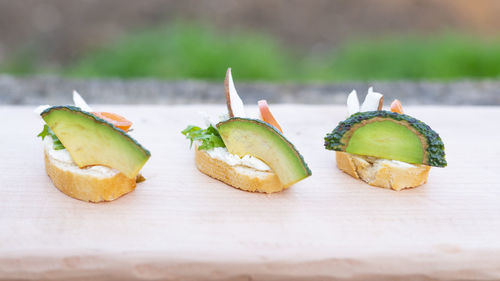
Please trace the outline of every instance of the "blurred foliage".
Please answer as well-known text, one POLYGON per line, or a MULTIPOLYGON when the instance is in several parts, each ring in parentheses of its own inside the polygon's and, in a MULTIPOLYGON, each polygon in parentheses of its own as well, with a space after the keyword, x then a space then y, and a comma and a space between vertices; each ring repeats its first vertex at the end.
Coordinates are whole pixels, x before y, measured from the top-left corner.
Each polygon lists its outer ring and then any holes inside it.
POLYGON ((216 33, 212 28, 191 24, 175 24, 170 26, 154 30, 129 35, 108 46, 90 53, 68 69, 70 75, 87 77, 92 76, 153 77, 173 79, 182 78, 207 79, 219 79, 224 76, 225 71, 229 65, 237 70, 238 76, 244 79, 250 79, 275 80, 284 79, 291 74, 290 67, 296 64, 287 51, 278 45, 276 41, 266 36, 247 32, 227 34, 216 33))
POLYGON ((32 74, 36 73, 40 71, 40 67, 38 61, 39 55, 33 50, 35 49, 30 46, 23 48, 17 52, 14 56, 6 60, 6 62, 0 64, 0 72, 3 72, 15 75, 21 75, 32 74))
POLYGON ((421 38, 417 37, 392 37, 375 40, 357 40, 348 42, 342 46, 332 55, 327 60, 322 76, 317 75, 323 79, 332 78, 336 80, 365 80, 424 79, 447 80, 459 78, 477 78, 498 77, 500 73, 500 41, 487 41, 456 35, 443 35, 439 36, 421 38))
POLYGON ((491 78, 500 76, 500 41, 487 41, 459 35, 447 35, 428 37, 418 37, 402 36, 347 41, 336 49, 319 54, 305 55, 290 47, 281 45, 276 39, 267 35, 243 31, 237 31, 222 33, 201 24, 177 23, 149 30, 131 33, 101 48, 90 51, 72 64, 63 66, 58 70, 44 68, 39 59, 32 53, 22 52, 17 56, 0 66, 1 71, 19 75, 39 73, 57 73, 73 77, 150 77, 166 79, 194 79, 217 80, 223 79, 226 67, 233 67, 237 80, 300 81, 389 80, 402 79, 424 79, 445 80, 461 78, 491 78))

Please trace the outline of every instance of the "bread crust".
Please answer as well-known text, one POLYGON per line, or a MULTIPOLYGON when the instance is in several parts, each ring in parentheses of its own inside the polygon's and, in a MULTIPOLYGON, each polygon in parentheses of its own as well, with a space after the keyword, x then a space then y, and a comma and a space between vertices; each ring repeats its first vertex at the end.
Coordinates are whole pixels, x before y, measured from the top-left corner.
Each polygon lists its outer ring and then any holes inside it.
POLYGON ((136 179, 130 179, 121 173, 117 173, 113 176, 103 177, 97 177, 83 172, 81 173, 75 173, 63 168, 58 162, 51 158, 45 150, 44 154, 46 171, 55 186, 63 193, 73 198, 88 202, 94 202, 94 203, 114 200, 134 190, 136 186, 136 179))
POLYGON ((253 192, 272 193, 281 191, 286 188, 281 183, 275 173, 271 172, 256 170, 252 168, 243 166, 232 166, 220 160, 213 158, 205 151, 195 148, 195 163, 197 168, 203 173, 211 177, 221 181, 229 185, 242 190, 253 192))
POLYGON ((384 188, 392 189, 398 191, 403 189, 416 187, 426 183, 428 175, 430 170, 430 166, 424 165, 412 165, 404 166, 392 165, 387 161, 375 160, 365 157, 344 152, 336 151, 336 157, 337 167, 341 170, 357 179, 361 179, 371 185, 384 188))

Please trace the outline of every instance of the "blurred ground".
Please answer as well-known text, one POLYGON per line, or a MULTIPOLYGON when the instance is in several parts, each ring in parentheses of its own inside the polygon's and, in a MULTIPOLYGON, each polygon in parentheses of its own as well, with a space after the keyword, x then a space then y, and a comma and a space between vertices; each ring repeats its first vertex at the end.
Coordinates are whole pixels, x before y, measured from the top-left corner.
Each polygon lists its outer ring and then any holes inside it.
MULTIPOLYGON (((16 77, 0 75, 0 104, 31 105, 49 104, 54 105, 72 104, 71 93, 76 89, 90 104, 225 104, 224 90, 222 81, 218 82, 196 81, 163 81, 152 79, 134 79, 130 80, 116 79, 69 79, 58 77, 39 76, 31 77, 16 77)), ((500 105, 500 81, 483 80, 479 81, 464 81, 449 82, 429 82, 425 81, 415 82, 400 81, 396 82, 346 82, 331 84, 267 83, 259 82, 245 83, 236 81, 236 86, 239 94, 247 106, 256 105, 258 100, 265 99, 272 104, 280 103, 297 104, 345 104, 348 94, 352 89, 356 89, 361 99, 366 93, 368 88, 374 86, 375 91, 383 93, 386 107, 396 98, 402 101, 403 106, 412 105, 436 105, 440 106, 461 105, 481 105, 496 106, 500 105)))
POLYGON ((90 0, 0 0, 0 62, 26 46, 35 46, 44 64, 53 65, 70 62, 78 58, 86 51, 102 45, 132 30, 141 29, 178 19, 208 23, 226 31, 242 28, 270 34, 284 44, 304 52, 316 52, 337 46, 340 42, 353 37, 375 37, 387 34, 434 34, 444 31, 451 31, 476 35, 483 37, 498 37, 500 29, 500 0, 379 0, 375 1, 323 0, 299 1, 277 0, 238 1, 226 0, 201 1, 189 0, 184 1, 90 0))

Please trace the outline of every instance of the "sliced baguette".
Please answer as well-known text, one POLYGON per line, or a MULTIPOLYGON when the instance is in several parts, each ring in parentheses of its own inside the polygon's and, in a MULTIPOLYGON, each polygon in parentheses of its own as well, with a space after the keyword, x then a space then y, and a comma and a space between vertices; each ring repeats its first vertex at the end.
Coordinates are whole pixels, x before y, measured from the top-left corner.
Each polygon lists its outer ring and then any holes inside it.
POLYGON ((134 190, 136 186, 136 179, 131 179, 119 172, 106 167, 96 167, 84 169, 80 169, 76 164, 66 159, 61 159, 54 156, 51 140, 45 144, 44 155, 46 172, 56 187, 65 194, 76 199, 89 202, 93 202, 112 201, 134 190))
POLYGON ((391 189, 398 191, 407 188, 416 187, 426 183, 430 167, 431 166, 410 164, 389 160, 350 154, 345 152, 336 151, 336 159, 338 168, 353 177, 364 181, 371 185, 391 189))
POLYGON ((275 173, 266 171, 260 171, 253 168, 239 165, 232 166, 223 161, 213 158, 205 151, 195 148, 195 159, 196 167, 203 173, 211 177, 221 181, 229 185, 242 190, 253 192, 272 193, 282 191, 284 188, 275 173))

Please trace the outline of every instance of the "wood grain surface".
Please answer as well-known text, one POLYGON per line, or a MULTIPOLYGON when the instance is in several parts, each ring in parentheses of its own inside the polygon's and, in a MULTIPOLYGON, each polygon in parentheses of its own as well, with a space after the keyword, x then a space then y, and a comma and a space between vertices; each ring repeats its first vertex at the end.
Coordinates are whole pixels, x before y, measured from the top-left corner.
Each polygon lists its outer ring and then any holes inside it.
POLYGON ((346 116, 345 107, 278 105, 272 108, 286 135, 299 148, 314 175, 281 193, 269 195, 243 192, 208 177, 196 170, 189 143, 179 132, 188 124, 203 124, 199 111, 215 115, 226 112, 224 106, 95 106, 97 110, 112 111, 126 116, 134 122, 133 136, 152 152, 152 157, 142 170, 146 180, 133 192, 111 203, 91 204, 67 197, 54 187, 44 171, 41 140, 35 137, 43 126, 31 107, 0 107, 0 118, 3 122, 0 143, 0 280, 24 279, 71 280, 403 280, 499 280, 500 273, 500 107, 406 107, 407 113, 427 123, 441 135, 446 147, 448 168, 431 168, 428 183, 419 188, 398 192, 372 187, 337 170, 333 152, 324 150, 322 138, 346 116))

